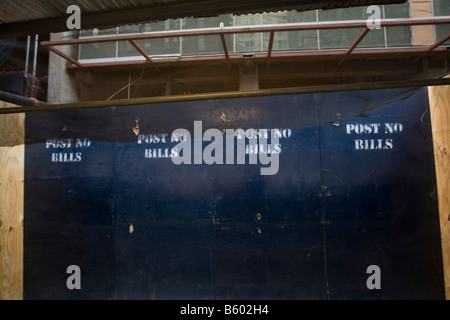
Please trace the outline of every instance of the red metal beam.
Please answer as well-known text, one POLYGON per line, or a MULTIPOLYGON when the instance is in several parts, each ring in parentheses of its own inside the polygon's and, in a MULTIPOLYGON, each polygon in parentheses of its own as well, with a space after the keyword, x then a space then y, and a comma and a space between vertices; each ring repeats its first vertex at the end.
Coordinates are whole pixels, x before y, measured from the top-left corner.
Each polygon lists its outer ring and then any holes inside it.
POLYGON ((129 40, 129 41, 137 50, 141 55, 145 57, 147 61, 151 63, 152 61, 152 60, 145 50, 134 40, 129 40))
MULTIPOLYGON (((334 56, 341 64, 343 60, 358 53, 358 55, 373 54, 377 56, 382 53, 385 54, 394 54, 398 52, 402 54, 419 53, 419 58, 425 51, 432 52, 436 51, 437 47, 450 38, 450 34, 424 50, 423 48, 399 49, 374 50, 371 52, 367 50, 353 51, 370 30, 365 20, 352 20, 354 21, 301 23, 236 27, 195 29, 155 32, 140 34, 112 36, 104 36, 76 39, 56 41, 44 41, 41 44, 79 67, 89 66, 86 64, 82 65, 77 61, 54 48, 54 46, 93 43, 97 43, 114 41, 128 41, 144 56, 146 60, 155 63, 155 59, 152 59, 142 48, 137 42, 137 40, 177 37, 216 35, 220 36, 228 68, 231 68, 231 61, 242 57, 241 55, 231 56, 228 49, 225 35, 230 34, 265 32, 270 32, 268 52, 262 56, 259 54, 254 54, 259 60, 263 59, 269 67, 273 52, 273 45, 275 32, 333 29, 360 28, 364 29, 355 40, 351 46, 345 52, 341 51, 317 52, 318 51, 298 52, 287 54, 277 54, 276 57, 281 58, 293 57, 298 58, 313 56, 319 58, 323 57, 327 58, 334 56)), ((380 26, 384 27, 438 24, 450 24, 450 16, 440 16, 442 17, 420 18, 386 19, 380 20, 380 26)), ((222 56, 216 57, 181 57, 176 61, 206 61, 223 60, 222 56)), ((158 59, 158 63, 162 62, 166 63, 175 61, 164 59, 158 59)), ((116 62, 116 66, 124 63, 116 62)), ((93 67, 95 64, 88 64, 93 67)))
MULTIPOLYGON (((432 51, 433 51, 440 45, 445 42, 449 39, 450 39, 450 33, 449 33, 438 41, 436 42, 432 45, 428 47, 427 51, 431 52, 432 51)), ((423 57, 417 57, 411 62, 415 62, 414 63, 420 60, 423 57)))
MULTIPOLYGON (((196 36, 217 35, 248 33, 271 32, 297 31, 314 30, 337 29, 360 28, 366 28, 367 24, 366 20, 354 20, 339 22, 334 21, 328 22, 298 23, 271 25, 249 26, 244 27, 240 26, 221 28, 188 29, 184 30, 168 31, 154 32, 132 35, 104 36, 75 39, 54 41, 43 41, 40 45, 49 46, 94 43, 117 41, 139 40, 163 38, 196 36)), ((450 16, 440 16, 442 17, 419 18, 380 19, 380 27, 424 25, 450 24, 450 16)))
POLYGON ((445 42, 449 39, 450 39, 450 33, 448 33, 448 34, 432 45, 427 49, 430 51, 431 51, 438 47, 440 45, 445 42))
POLYGON ((273 46, 275 31, 271 31, 270 34, 269 42, 268 46, 267 61, 266 67, 268 68, 270 65, 270 59, 272 55, 273 46))
POLYGON ((79 67, 83 67, 77 60, 71 57, 57 49, 51 46, 50 46, 47 48, 56 54, 67 60, 72 63, 78 66, 79 67))
POLYGON ((221 41, 225 56, 228 68, 229 70, 231 67, 229 53, 225 36, 224 34, 220 34, 221 41))
MULTIPOLYGON (((291 52, 273 54, 272 59, 278 58, 285 59, 291 58, 295 59, 302 58, 309 58, 312 60, 338 60, 344 58, 348 59, 353 58, 379 58, 383 57, 386 58, 395 58, 411 56, 433 56, 433 53, 441 53, 450 56, 450 51, 445 48, 437 48, 433 51, 429 51, 428 48, 407 48, 403 49, 364 49, 353 51, 351 55, 346 55, 344 50, 326 51, 291 52)), ((263 59, 267 59, 266 55, 263 54, 259 55, 254 55, 258 58, 263 59)))
POLYGON ((363 39, 368 33, 370 30, 370 29, 366 27, 359 35, 355 40, 353 44, 349 47, 346 53, 346 55, 349 55, 363 39))
MULTIPOLYGON (((412 57, 418 57, 434 56, 437 54, 442 54, 450 57, 450 51, 445 48, 437 48, 431 52, 426 48, 411 48, 409 49, 365 49, 353 51, 351 55, 346 55, 346 51, 342 50, 330 51, 292 52, 272 53, 270 61, 325 61, 347 59, 378 59, 383 58, 390 59, 412 57)), ((197 57, 183 57, 176 59, 157 59, 152 60, 152 65, 156 65, 182 63, 198 64, 211 63, 219 63, 224 61, 224 56, 199 56, 197 57)), ((85 68, 121 66, 139 66, 147 62, 145 61, 125 61, 121 62, 87 63, 81 65, 85 68)), ((269 59, 265 53, 254 54, 256 62, 267 63, 269 59)), ((240 63, 242 60, 242 55, 236 54, 234 55, 229 55, 228 63, 240 63)), ((76 68, 74 65, 68 68, 76 68)))
MULTIPOLYGON (((363 39, 368 33, 370 30, 367 26, 358 36, 353 43, 348 49, 345 54, 346 55, 350 55, 352 52, 363 39)), ((338 65, 341 65, 345 60, 346 59, 341 59, 338 65)))

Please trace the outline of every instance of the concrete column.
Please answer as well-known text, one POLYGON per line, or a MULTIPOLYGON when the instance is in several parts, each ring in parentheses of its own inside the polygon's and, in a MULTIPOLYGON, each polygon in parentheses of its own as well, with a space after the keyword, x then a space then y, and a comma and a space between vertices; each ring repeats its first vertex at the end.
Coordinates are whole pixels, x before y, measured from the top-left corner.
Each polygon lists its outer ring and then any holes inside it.
POLYGON ((250 91, 259 90, 259 79, 258 64, 255 63, 253 58, 244 58, 244 62, 240 65, 239 70, 239 91, 250 91))
MULTIPOLYGON (((54 104, 77 102, 79 99, 77 91, 77 82, 74 73, 69 72, 67 69, 67 61, 63 58, 50 51, 49 58, 48 101, 49 103, 54 104)), ((71 32, 52 33, 50 37, 50 41, 74 39, 78 37, 78 31, 69 31, 71 32)), ((66 54, 77 59, 78 53, 78 48, 74 46, 60 46, 59 49, 66 54)))
POLYGON ((165 86, 165 96, 169 96, 173 94, 172 93, 173 76, 169 76, 167 79, 165 86))

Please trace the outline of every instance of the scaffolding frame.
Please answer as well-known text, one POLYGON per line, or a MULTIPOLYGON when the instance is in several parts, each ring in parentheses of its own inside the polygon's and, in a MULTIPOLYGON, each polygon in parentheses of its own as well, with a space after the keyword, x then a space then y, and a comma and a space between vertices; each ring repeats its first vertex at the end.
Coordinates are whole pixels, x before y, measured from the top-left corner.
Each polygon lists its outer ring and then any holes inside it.
MULTIPOLYGON (((311 58, 317 60, 326 58, 338 61, 339 65, 350 57, 385 57, 402 55, 415 57, 414 62, 425 56, 431 56, 437 53, 448 53, 447 48, 442 46, 450 37, 450 33, 429 46, 397 48, 367 49, 356 48, 372 29, 367 20, 349 20, 347 21, 335 21, 303 23, 271 24, 266 25, 221 27, 214 28, 188 29, 172 31, 164 31, 108 36, 97 36, 66 40, 52 41, 44 41, 40 44, 65 59, 72 65, 68 67, 77 68, 126 65, 147 63, 154 64, 162 63, 185 62, 225 61, 229 69, 232 62, 240 62, 244 56, 254 58, 260 62, 265 62, 268 68, 273 59, 311 58), (313 30, 335 30, 337 29, 361 29, 360 33, 349 47, 345 49, 327 50, 303 50, 284 52, 274 52, 273 47, 276 32, 304 31, 313 30), (179 56, 174 58, 157 55, 153 56, 144 50, 137 41, 142 40, 182 37, 207 36, 219 36, 222 44, 223 54, 179 56), (96 63, 82 62, 55 48, 59 46, 87 44, 120 41, 128 41, 145 60, 104 62, 96 63), (226 39, 226 35, 244 34, 245 33, 269 33, 268 52, 254 53, 230 53, 226 39)), ((436 17, 414 18, 379 19, 376 26, 382 28, 389 27, 435 25, 450 24, 450 16, 440 16, 436 17)))

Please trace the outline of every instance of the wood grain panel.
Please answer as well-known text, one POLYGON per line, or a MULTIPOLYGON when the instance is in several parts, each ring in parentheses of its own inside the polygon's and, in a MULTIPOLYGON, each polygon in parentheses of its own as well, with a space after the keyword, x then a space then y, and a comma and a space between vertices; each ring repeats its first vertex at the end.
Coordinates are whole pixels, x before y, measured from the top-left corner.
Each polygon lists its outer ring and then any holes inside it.
POLYGON ((450 300, 450 204, 449 200, 450 192, 450 165, 449 161, 450 133, 450 86, 441 86, 437 87, 430 87, 429 90, 431 116, 434 145, 436 172, 439 206, 443 257, 444 269, 444 274, 446 290, 446 298, 450 300))
MULTIPOLYGON (((0 300, 17 300, 23 298, 23 211, 24 189, 24 114, 18 114, 16 115, 1 115, 0 118, 0 300)), ((14 105, 2 103, 0 107, 11 107, 14 105)))

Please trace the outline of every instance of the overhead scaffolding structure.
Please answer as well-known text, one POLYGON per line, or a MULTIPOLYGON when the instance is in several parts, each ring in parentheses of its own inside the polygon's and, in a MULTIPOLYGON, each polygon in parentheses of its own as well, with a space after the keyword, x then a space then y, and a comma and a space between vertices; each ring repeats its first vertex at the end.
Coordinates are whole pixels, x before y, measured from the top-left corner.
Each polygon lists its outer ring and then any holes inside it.
MULTIPOLYGON (((272 60, 295 59, 322 60, 335 60, 341 64, 345 59, 358 58, 371 58, 375 57, 384 58, 395 56, 411 57, 416 61, 423 57, 438 56, 449 58, 450 54, 444 44, 450 37, 450 33, 429 46, 398 48, 387 48, 365 49, 358 48, 358 45, 371 31, 366 20, 353 20, 351 21, 337 21, 302 23, 295 23, 249 26, 237 26, 222 28, 209 28, 168 31, 149 32, 138 34, 129 34, 113 36, 94 36, 68 40, 52 41, 45 41, 41 44, 71 63, 71 67, 77 67, 81 68, 88 67, 115 66, 147 63, 156 64, 179 62, 189 62, 224 61, 229 66, 234 62, 241 62, 243 56, 253 58, 260 62, 265 62, 268 68, 272 60), (276 52, 272 49, 276 32, 285 32, 319 30, 336 30, 338 29, 361 29, 361 33, 347 49, 332 50, 303 50, 283 52, 276 52), (141 47, 137 41, 154 39, 202 36, 215 36, 220 36, 223 50, 223 54, 213 55, 195 55, 172 57, 167 57, 155 55, 141 47), (131 61, 122 61, 94 63, 88 62, 84 63, 73 57, 67 55, 57 48, 57 46, 91 44, 118 41, 127 41, 142 55, 143 59, 131 61), (250 54, 236 53, 230 52, 225 35, 235 35, 245 33, 270 33, 268 48, 266 52, 250 54)), ((384 19, 379 19, 380 27, 393 27, 450 24, 450 16, 440 16, 440 17, 384 19)))

